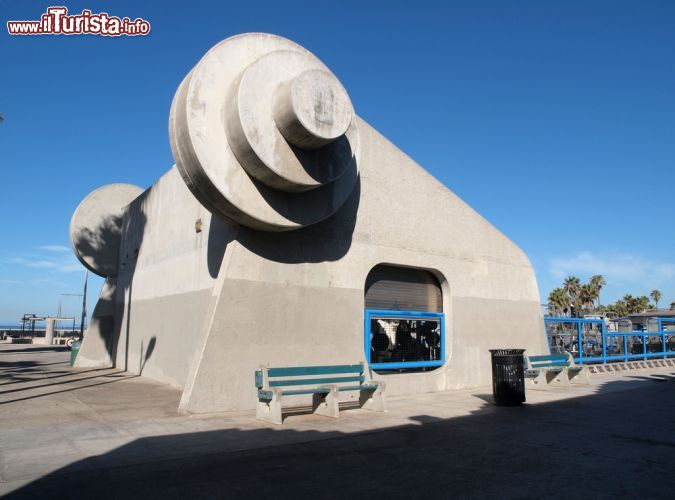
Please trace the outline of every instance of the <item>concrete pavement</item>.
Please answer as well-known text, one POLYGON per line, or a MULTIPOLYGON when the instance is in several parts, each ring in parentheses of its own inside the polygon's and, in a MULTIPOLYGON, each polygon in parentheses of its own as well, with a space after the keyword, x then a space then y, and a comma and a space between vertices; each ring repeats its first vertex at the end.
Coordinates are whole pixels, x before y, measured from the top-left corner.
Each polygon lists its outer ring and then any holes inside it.
POLYGON ((494 407, 489 390, 457 391, 389 399, 389 413, 378 414, 356 409, 342 412, 338 421, 291 411, 282 427, 256 422, 253 412, 183 416, 176 413, 181 391, 114 369, 71 369, 67 362, 70 352, 40 347, 6 345, 0 347, 0 491, 10 498, 180 498, 184 497, 233 498, 364 497, 500 498, 567 497, 578 494, 602 498, 629 496, 672 498, 670 479, 675 458, 675 384, 672 369, 594 377, 592 386, 527 392, 528 404, 515 408, 494 407))

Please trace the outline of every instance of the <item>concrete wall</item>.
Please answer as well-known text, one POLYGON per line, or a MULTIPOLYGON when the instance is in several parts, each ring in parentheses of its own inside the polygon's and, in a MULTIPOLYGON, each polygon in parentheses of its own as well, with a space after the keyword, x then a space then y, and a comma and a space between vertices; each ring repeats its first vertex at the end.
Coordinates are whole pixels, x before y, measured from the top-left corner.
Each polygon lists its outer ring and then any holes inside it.
POLYGON ((128 207, 124 215, 118 278, 108 279, 82 351, 78 366, 110 364, 184 389, 181 411, 199 412, 253 409, 256 399, 252 373, 261 364, 280 365, 327 364, 357 362, 364 359, 364 285, 371 268, 382 263, 431 269, 440 279, 443 291, 443 308, 446 315, 446 364, 441 368, 424 373, 386 375, 389 394, 408 394, 482 385, 490 382, 489 348, 518 347, 544 353, 545 340, 536 282, 530 263, 521 250, 459 198, 363 121, 358 121, 362 142, 359 183, 346 204, 327 221, 295 231, 282 233, 260 232, 214 217, 194 198, 174 167, 128 207))
POLYGON ((115 296, 117 336, 114 351, 115 366, 179 387, 184 387, 194 350, 205 334, 205 321, 218 270, 210 266, 207 250, 210 228, 211 214, 200 205, 182 181, 177 170, 173 168, 130 205, 124 216, 119 269, 115 296), (195 227, 201 220, 201 232, 195 227))
MULTIPOLYGON (((446 365, 428 373, 385 375, 390 395, 443 390, 490 383, 489 348, 520 347, 543 353, 545 341, 537 287, 532 267, 522 251, 478 214, 363 121, 359 122, 362 144, 359 185, 346 205, 334 216, 320 224, 289 233, 262 233, 238 226, 236 236, 224 252, 218 285, 219 293, 206 338, 186 385, 181 405, 183 411, 217 411, 253 408, 256 398, 251 375, 260 363, 274 366, 355 362, 364 359, 364 284, 369 271, 377 264, 384 263, 433 269, 442 280, 446 318, 446 365)), ((222 230, 231 236, 232 226, 223 224, 222 230)))
POLYGON ((115 328, 116 312, 115 296, 116 292, 116 278, 106 278, 101 291, 99 298, 95 307, 76 361, 76 367, 108 367, 114 365, 113 356, 114 344, 117 332, 115 328))

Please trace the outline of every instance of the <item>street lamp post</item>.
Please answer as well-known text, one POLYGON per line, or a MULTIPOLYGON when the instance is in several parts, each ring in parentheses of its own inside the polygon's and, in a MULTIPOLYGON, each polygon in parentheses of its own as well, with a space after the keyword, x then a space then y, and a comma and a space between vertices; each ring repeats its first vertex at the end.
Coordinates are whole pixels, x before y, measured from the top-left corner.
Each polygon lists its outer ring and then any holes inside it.
MULTIPOLYGON (((68 293, 63 293, 59 295, 59 304, 57 316, 61 317, 63 313, 63 297, 80 297, 84 296, 82 294, 68 293)), ((73 324, 72 325, 71 331, 74 332, 75 330, 76 320, 75 315, 73 315, 72 320, 73 324)))
POLYGON ((80 333, 81 339, 83 339, 84 331, 84 325, 86 318, 86 297, 87 293, 88 275, 88 269, 85 273, 84 289, 83 293, 82 312, 81 318, 80 333))

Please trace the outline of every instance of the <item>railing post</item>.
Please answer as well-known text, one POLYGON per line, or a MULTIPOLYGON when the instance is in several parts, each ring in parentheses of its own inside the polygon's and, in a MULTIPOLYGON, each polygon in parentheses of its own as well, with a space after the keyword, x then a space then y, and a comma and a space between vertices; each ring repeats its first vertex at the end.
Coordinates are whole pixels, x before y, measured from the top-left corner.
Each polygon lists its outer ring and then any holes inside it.
POLYGON ((579 356, 579 364, 583 364, 583 335, 582 333, 583 325, 581 321, 582 320, 578 320, 577 323, 578 340, 579 356))
POLYGON ((606 350, 606 336, 605 323, 603 319, 601 325, 601 330, 602 350, 603 364, 606 364, 607 359, 605 358, 607 357, 606 350))
POLYGON ((626 334, 624 332, 623 336, 624 350, 624 358, 625 362, 628 362, 628 338, 626 334))

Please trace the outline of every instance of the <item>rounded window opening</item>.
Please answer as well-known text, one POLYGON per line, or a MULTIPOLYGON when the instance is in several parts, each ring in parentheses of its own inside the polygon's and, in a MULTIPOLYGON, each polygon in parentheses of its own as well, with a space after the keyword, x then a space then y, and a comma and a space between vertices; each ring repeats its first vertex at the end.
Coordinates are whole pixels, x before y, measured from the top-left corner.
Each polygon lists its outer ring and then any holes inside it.
POLYGON ((365 343, 366 359, 370 366, 379 374, 422 372, 434 370, 443 365, 445 360, 445 330, 441 286, 435 275, 428 270, 387 265, 378 265, 372 269, 366 280, 365 289, 365 343))

